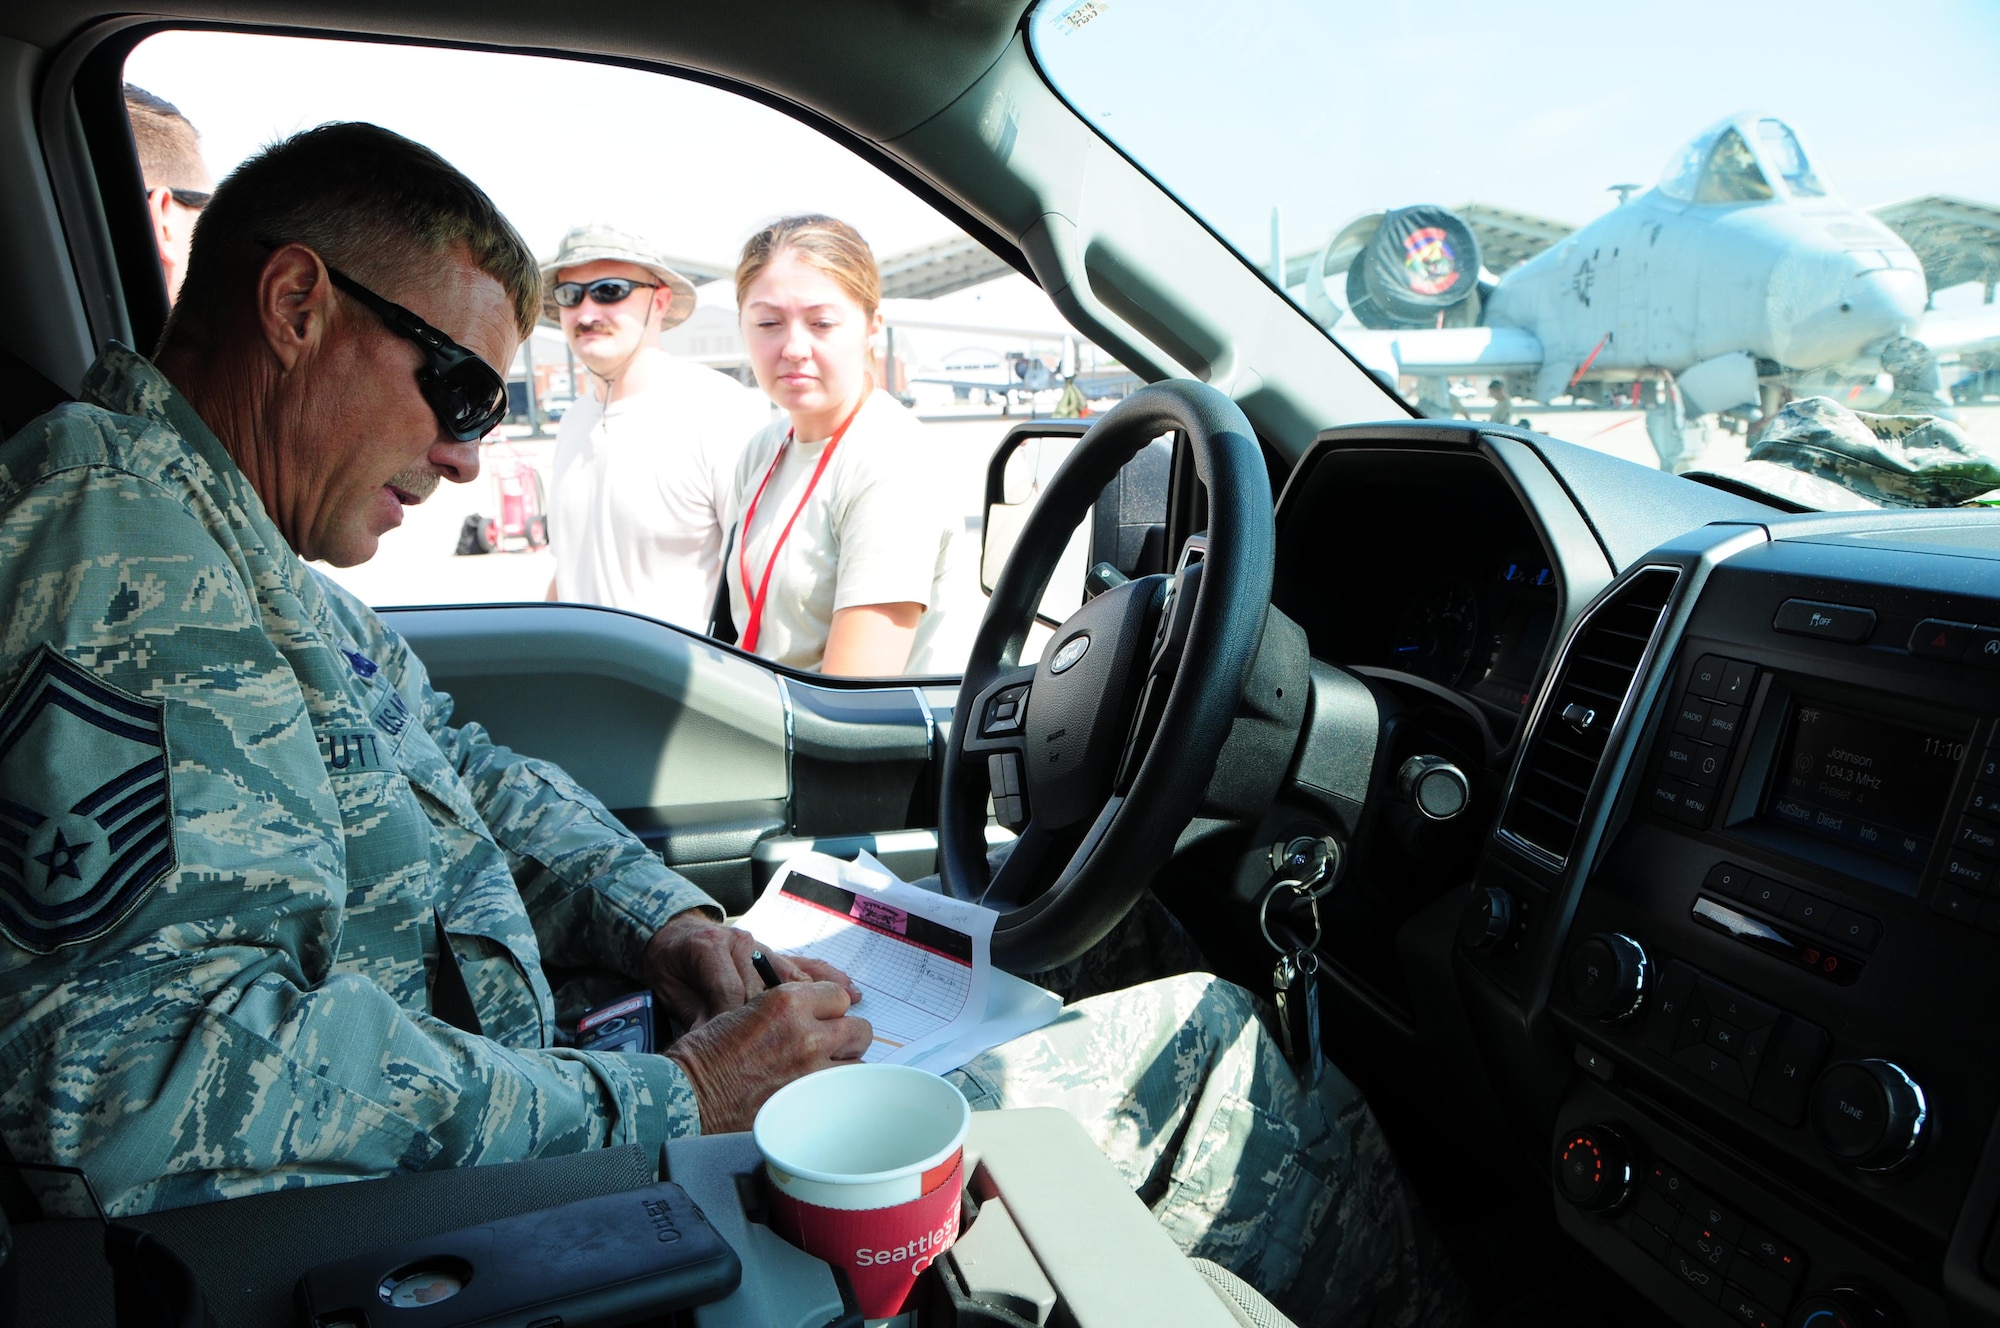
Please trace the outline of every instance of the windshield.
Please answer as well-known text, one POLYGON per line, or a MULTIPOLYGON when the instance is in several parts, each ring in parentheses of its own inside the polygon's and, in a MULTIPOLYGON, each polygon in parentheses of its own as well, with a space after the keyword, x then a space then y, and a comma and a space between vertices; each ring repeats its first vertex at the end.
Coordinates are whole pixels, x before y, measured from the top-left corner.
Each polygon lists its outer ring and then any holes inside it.
POLYGON ((1689 0, 1668 21, 1640 6, 1623 14, 1557 0, 1505 12, 1460 0, 1426 6, 1421 26, 1396 7, 1283 0, 1243 9, 1185 0, 1044 0, 1030 19, 1032 50, 1051 83, 1099 132, 1167 188, 1386 385, 1424 414, 1522 425, 1625 458, 1754 490, 1796 507, 1947 506, 1989 498, 2000 471, 2000 107, 1987 74, 2000 54, 2000 11, 1955 0, 1917 0, 1897 16, 1899 29, 1924 33, 1920 95, 1866 95, 1853 37, 1880 25, 1880 11, 1851 3, 1744 6, 1689 0), (1934 419, 1920 454, 1905 443, 1916 426, 1879 417, 1934 419))

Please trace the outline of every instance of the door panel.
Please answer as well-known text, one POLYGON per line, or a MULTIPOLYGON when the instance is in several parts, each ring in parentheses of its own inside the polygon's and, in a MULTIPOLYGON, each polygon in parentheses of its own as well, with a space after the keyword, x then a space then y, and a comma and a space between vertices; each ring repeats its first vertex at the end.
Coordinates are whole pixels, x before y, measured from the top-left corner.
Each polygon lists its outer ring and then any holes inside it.
POLYGON ((425 662, 435 687, 455 698, 454 721, 482 723, 499 743, 558 764, 599 798, 663 857, 734 913, 750 903, 750 855, 756 843, 789 827, 791 786, 786 711, 778 679, 765 668, 663 624, 622 612, 570 605, 389 610, 384 615, 425 662))

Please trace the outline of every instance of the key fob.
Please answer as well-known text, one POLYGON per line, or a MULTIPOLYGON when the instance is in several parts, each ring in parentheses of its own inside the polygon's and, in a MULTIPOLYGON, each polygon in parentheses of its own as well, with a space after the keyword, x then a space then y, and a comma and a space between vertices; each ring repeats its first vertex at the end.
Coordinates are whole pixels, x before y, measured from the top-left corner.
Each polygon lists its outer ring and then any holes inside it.
POLYGON ((1276 1008, 1280 1048, 1293 1068, 1310 1084, 1317 1082, 1324 1065, 1324 1054, 1320 1038, 1320 1017, 1316 977, 1312 970, 1316 965, 1300 964, 1291 954, 1279 957, 1273 971, 1274 1004, 1276 1008))

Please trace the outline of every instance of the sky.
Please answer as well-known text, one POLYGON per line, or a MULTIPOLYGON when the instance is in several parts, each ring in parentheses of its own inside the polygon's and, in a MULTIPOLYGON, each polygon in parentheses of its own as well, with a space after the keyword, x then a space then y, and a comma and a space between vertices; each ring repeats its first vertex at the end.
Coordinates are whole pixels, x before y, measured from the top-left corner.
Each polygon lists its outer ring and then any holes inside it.
MULTIPOLYGON (((1280 209, 1288 253, 1315 247, 1356 214, 1412 203, 1481 201, 1579 225, 1613 205, 1610 184, 1655 182, 1668 159, 1710 122, 1755 107, 1787 118, 1811 150, 1821 178, 1863 208, 1932 192, 2000 204, 2000 5, 1991 0, 1676 0, 1670 7, 1651 0, 1432 0, 1420 6, 1329 0, 1263 0, 1251 7, 1196 0, 1095 0, 1095 18, 1065 32, 1078 0, 1061 0, 1037 13, 1031 36, 1050 79, 1107 134, 1255 261, 1268 259, 1271 209, 1280 209)), ((431 145, 484 186, 538 253, 549 254, 570 225, 600 219, 647 235, 667 253, 729 264, 758 225, 790 211, 825 211, 855 223, 881 255, 957 234, 952 223, 868 164, 783 114, 728 92, 654 73, 548 58, 220 33, 166 33, 146 41, 128 61, 127 78, 178 105, 202 131, 210 165, 222 173, 263 143, 328 119, 368 118, 431 145)))
POLYGON ((219 176, 264 144, 328 120, 365 118, 433 147, 486 189, 538 254, 552 255, 564 232, 578 223, 603 220, 646 236, 668 254, 733 265, 747 236, 766 221, 797 211, 822 211, 852 221, 882 256, 959 233, 952 223, 857 156, 780 113, 731 93, 649 72, 558 59, 323 40, 188 31, 160 34, 143 43, 127 61, 126 79, 174 103, 201 130, 205 158, 219 176))
POLYGON ((1045 71, 1077 108, 1248 255, 1267 261, 1271 208, 1280 208, 1288 253, 1309 249, 1358 214, 1406 204, 1484 202, 1579 225, 1614 205, 1613 183, 1655 184, 1671 155, 1709 124, 1741 109, 1768 110, 1791 123, 1838 192, 1862 208, 1938 192, 2000 204, 2000 9, 1992 0, 1589 0, 1428 0, 1419 6, 1335 0, 1263 0, 1251 7, 1196 0, 1112 0, 1081 27, 1062 22, 1078 0, 1059 0, 1037 12, 1031 34, 1045 71))

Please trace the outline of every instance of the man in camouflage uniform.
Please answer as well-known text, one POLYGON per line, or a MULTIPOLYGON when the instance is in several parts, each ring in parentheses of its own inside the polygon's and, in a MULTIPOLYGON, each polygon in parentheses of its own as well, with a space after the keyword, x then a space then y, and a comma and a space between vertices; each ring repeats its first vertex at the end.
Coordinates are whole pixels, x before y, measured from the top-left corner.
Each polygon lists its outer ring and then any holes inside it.
MULTIPOLYGON (((336 124, 271 147, 224 182, 208 206, 157 365, 112 344, 86 374, 83 402, 51 412, 0 447, 0 677, 0 1137, 16 1159, 80 1166, 114 1214, 402 1171, 504 1161, 746 1126, 765 1097, 791 1079, 861 1053, 870 1029, 846 1011, 859 994, 836 969, 776 956, 783 985, 765 990, 750 961, 751 942, 559 769, 497 746, 430 687, 421 663, 379 618, 301 560, 354 564, 442 479, 470 481, 478 458, 436 376, 457 354, 504 366, 533 323, 542 292, 533 257, 481 192, 428 151, 372 126, 336 124), (684 1031, 659 1057, 561 1048, 543 963, 614 971, 653 990, 684 1031)), ((1418 1322, 1418 1280, 1435 1274, 1365 1104, 1337 1073, 1303 1089, 1258 1026, 1245 993, 1209 978, 1182 978, 1083 1001, 1053 1026, 979 1058, 960 1077, 977 1106, 1057 1101, 1077 1112, 1187 1247, 1225 1260, 1312 1321, 1418 1322)), ((75 1195, 46 1190, 49 1207, 77 1212, 75 1195)))

